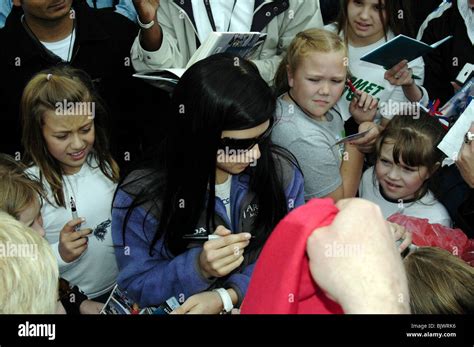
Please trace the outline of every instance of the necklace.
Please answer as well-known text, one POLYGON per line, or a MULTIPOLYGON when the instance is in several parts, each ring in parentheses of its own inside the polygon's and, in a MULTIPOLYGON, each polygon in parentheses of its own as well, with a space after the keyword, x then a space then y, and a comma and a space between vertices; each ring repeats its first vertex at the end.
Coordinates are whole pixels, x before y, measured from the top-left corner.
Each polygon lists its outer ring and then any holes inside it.
MULTIPOLYGON (((217 30, 215 22, 210 4, 210 0, 204 0, 204 6, 205 4, 207 14, 212 28, 215 33, 217 30)), ((233 6, 231 12, 228 26, 226 32, 229 32, 232 21, 232 19, 235 9, 237 0, 234 0, 233 6)))
MULTIPOLYGON (((24 13, 21 18, 21 22, 24 28, 28 34, 33 40, 36 45, 42 50, 47 53, 48 56, 53 57, 57 57, 57 55, 47 49, 38 38, 31 29, 27 23, 24 18, 24 13)), ((68 57, 67 55, 66 63, 70 61, 73 49, 73 39, 75 35, 76 21, 75 13, 74 9, 71 9, 70 14, 70 15, 73 20, 73 24, 70 36, 68 52, 68 57)))

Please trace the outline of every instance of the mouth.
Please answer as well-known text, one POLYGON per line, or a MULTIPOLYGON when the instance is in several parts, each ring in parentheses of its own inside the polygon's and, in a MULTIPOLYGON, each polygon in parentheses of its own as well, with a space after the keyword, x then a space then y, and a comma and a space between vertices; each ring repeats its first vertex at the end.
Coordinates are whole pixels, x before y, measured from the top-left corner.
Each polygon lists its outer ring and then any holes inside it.
POLYGON ((55 3, 49 6, 48 7, 49 10, 56 10, 60 9, 65 6, 66 2, 66 0, 62 0, 60 1, 55 3))
POLYGON ((74 160, 80 160, 84 158, 86 153, 86 149, 80 151, 79 152, 69 153, 67 154, 74 160))
POLYGON ((371 26, 370 24, 360 23, 362 22, 355 21, 356 26, 359 30, 363 31, 367 31, 371 26))
POLYGON ((384 180, 384 182, 388 190, 396 190, 400 188, 402 187, 399 185, 397 185, 386 180, 384 180))
POLYGON ((313 100, 313 102, 319 105, 323 105, 324 106, 330 103, 328 102, 330 101, 320 100, 313 100))

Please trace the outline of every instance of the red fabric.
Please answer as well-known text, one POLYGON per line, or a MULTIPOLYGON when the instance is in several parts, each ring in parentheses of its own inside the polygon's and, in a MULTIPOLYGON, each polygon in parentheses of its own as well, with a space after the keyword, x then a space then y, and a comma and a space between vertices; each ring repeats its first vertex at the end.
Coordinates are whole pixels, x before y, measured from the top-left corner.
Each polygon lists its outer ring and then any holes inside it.
POLYGON ((389 217, 388 221, 404 226, 405 228, 413 233, 413 244, 420 246, 429 246, 438 247, 446 250, 467 262, 472 266, 474 266, 474 240, 469 240, 462 230, 449 228, 440 224, 430 224, 427 219, 418 218, 404 215, 398 213, 389 217))
POLYGON ((331 199, 313 199, 305 205, 298 208, 286 216, 277 226, 267 241, 258 259, 245 297, 241 307, 241 314, 322 314, 343 313, 341 306, 329 299, 316 284, 312 278, 309 267, 309 260, 306 253, 306 244, 308 238, 316 228, 330 225, 337 214, 338 210, 331 199))

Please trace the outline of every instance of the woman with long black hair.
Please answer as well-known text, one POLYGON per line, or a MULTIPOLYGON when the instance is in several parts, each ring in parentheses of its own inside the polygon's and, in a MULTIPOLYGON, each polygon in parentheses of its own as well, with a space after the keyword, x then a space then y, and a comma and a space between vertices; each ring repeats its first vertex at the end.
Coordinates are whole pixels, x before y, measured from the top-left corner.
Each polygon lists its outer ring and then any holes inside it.
POLYGON ((276 104, 275 97, 252 63, 236 57, 225 55, 214 55, 194 65, 183 75, 173 94, 173 112, 170 116, 168 133, 153 164, 129 174, 121 183, 114 199, 112 229, 120 273, 118 279, 118 285, 142 306, 157 305, 174 296, 183 304, 178 313, 218 313, 239 306, 245 294, 255 262, 265 242, 276 225, 290 210, 304 203, 302 175, 294 158, 289 152, 272 144, 269 136, 271 131, 276 104))

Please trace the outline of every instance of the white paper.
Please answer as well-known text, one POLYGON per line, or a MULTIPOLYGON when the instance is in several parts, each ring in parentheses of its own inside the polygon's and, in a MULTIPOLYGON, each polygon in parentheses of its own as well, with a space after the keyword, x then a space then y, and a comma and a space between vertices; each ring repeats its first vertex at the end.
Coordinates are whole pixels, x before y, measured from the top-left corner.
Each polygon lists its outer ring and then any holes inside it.
POLYGON ((443 162, 443 166, 446 165, 452 165, 457 158, 463 143, 465 135, 469 130, 471 126, 474 121, 474 100, 469 105, 442 140, 438 147, 448 158, 443 162))

